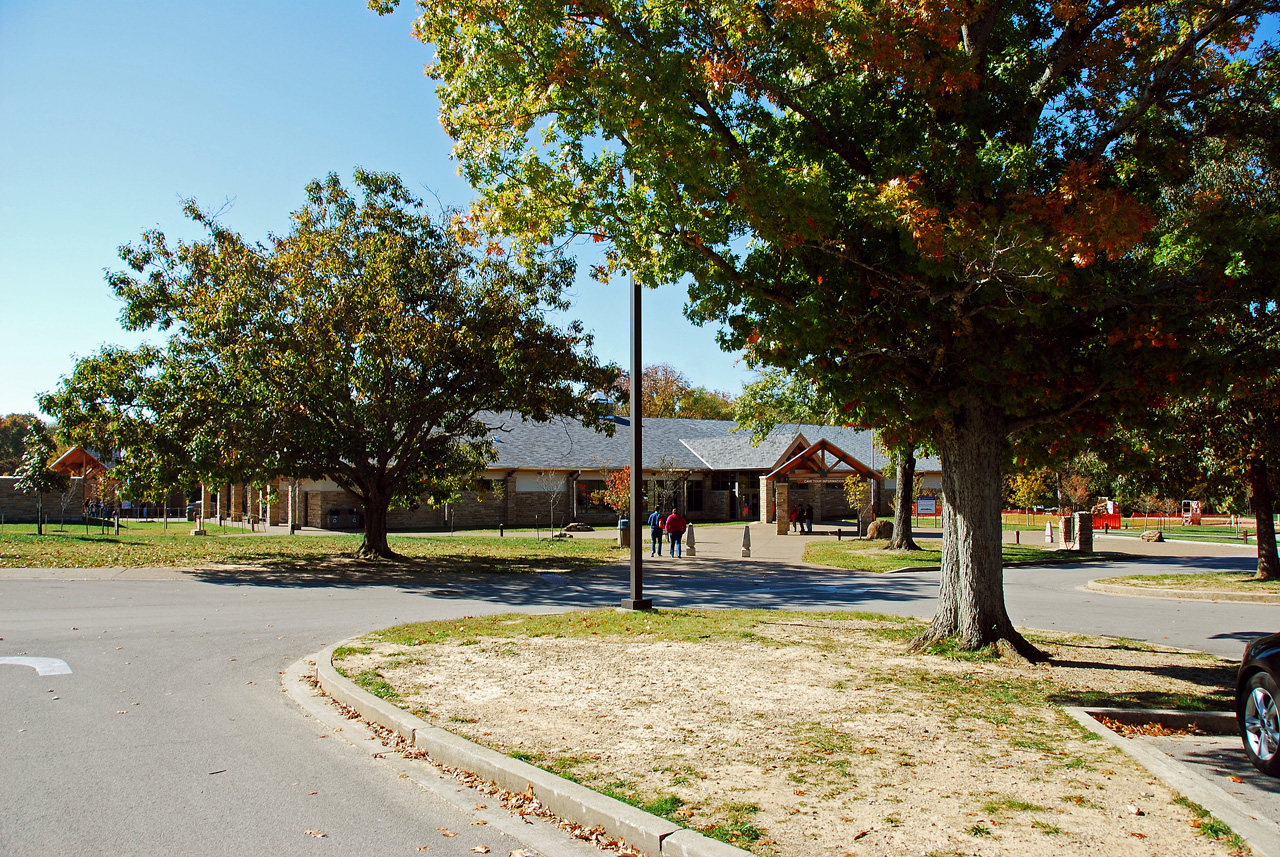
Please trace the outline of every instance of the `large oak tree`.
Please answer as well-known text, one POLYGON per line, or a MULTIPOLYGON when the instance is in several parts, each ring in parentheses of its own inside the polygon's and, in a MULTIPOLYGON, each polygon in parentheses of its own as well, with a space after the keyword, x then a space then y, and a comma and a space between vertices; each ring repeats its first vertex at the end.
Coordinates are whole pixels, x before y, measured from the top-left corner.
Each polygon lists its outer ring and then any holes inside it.
MULTIPOLYGON (((1277 134, 1264 109, 1260 127, 1221 127, 1230 110, 1258 92, 1252 83, 1275 59, 1269 46, 1248 46, 1261 16, 1276 12, 1276 0, 1141 3, 1122 0, 902 0, 774 0, 725 4, 706 0, 433 0, 421 3, 416 33, 433 46, 445 128, 457 139, 456 154, 495 221, 537 243, 568 233, 593 234, 617 247, 607 268, 628 268, 649 285, 692 277, 690 315, 722 323, 724 344, 807 379, 869 422, 919 427, 936 443, 944 468, 944 561, 940 605, 928 635, 976 648, 1005 638, 1031 657, 1040 655, 1015 632, 1004 607, 1000 550, 1001 470, 1011 439, 1048 423, 1066 432, 1103 430, 1110 415, 1177 379, 1196 300, 1212 301, 1233 282, 1208 263, 1168 272, 1148 242, 1161 189, 1181 179, 1192 143, 1205 135, 1277 134)), ((386 12, 397 0, 372 0, 371 7, 386 12)))
POLYGON ((83 437, 101 436, 145 461, 182 454, 201 478, 329 477, 364 506, 364 536, 360 555, 388 557, 387 514, 391 504, 446 500, 471 482, 493 456, 494 412, 515 411, 536 422, 564 414, 611 432, 597 392, 614 390, 618 369, 600 365, 590 352, 591 339, 576 322, 561 330, 547 321, 547 310, 567 308, 560 296, 572 282, 574 263, 560 255, 530 252, 513 255, 459 219, 437 223, 396 176, 356 170, 354 193, 333 176, 311 183, 288 233, 257 244, 246 240, 191 202, 186 213, 209 233, 205 240, 171 243, 157 230, 120 251, 129 268, 107 278, 124 305, 125 326, 167 333, 164 346, 107 350, 84 361, 42 405, 83 437))

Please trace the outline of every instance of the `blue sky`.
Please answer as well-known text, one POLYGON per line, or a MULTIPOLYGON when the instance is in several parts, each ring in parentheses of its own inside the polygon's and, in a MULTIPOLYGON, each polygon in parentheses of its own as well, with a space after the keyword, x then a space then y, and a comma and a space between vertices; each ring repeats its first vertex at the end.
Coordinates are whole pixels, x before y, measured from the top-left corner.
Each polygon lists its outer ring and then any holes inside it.
MULTIPOLYGON (((439 127, 433 83, 421 73, 429 51, 410 36, 411 6, 383 19, 367 11, 362 0, 219 0, 210 4, 153 0, 0 0, 0 253, 0 413, 33 411, 38 393, 54 388, 79 355, 92 353, 105 343, 133 345, 139 338, 118 327, 119 306, 105 285, 103 270, 121 267, 115 248, 157 225, 170 236, 194 237, 179 212, 179 198, 193 196, 208 208, 235 200, 222 221, 252 239, 287 230, 287 214, 301 205, 306 181, 335 171, 348 178, 354 166, 396 172, 424 195, 433 191, 445 204, 466 205, 473 195, 449 157, 450 141, 439 127)), ((644 362, 672 364, 696 383, 736 394, 750 374, 737 355, 720 352, 711 327, 696 328, 683 319, 684 290, 671 286, 645 295, 644 362)), ((628 293, 622 281, 603 287, 580 274, 572 313, 595 332, 600 357, 626 366, 628 358, 628 293)))

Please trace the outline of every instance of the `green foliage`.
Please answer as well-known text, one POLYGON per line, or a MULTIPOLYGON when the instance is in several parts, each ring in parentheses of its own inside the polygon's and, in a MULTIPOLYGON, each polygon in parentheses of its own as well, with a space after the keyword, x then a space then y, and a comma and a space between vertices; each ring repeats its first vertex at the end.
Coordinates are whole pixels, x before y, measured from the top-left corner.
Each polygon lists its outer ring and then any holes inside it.
POLYGON ((762 441, 776 426, 791 424, 840 424, 844 422, 835 403, 823 397, 814 386, 798 376, 775 369, 764 369, 757 380, 744 385, 743 393, 735 403, 735 418, 740 426, 750 431, 754 442, 762 441))
POLYGON ((23 448, 23 440, 36 416, 32 414, 21 414, 13 413, 6 416, 0 416, 0 475, 9 475, 16 469, 21 461, 23 448))
POLYGON ((998 479, 1010 439, 1062 451, 1106 431, 1126 410, 1147 405, 1185 381, 1187 347, 1215 331, 1202 307, 1215 299, 1243 302, 1264 288, 1240 273, 1268 268, 1272 224, 1195 196, 1196 218, 1163 218, 1171 197, 1184 192, 1198 152, 1218 163, 1255 141, 1264 148, 1275 141, 1273 47, 1249 43, 1268 3, 1211 4, 1205 9, 1091 2, 900 7, 892 4, 730 4, 605 0, 599 4, 477 5, 467 0, 423 3, 415 33, 434 46, 443 121, 465 176, 481 190, 480 210, 534 246, 576 233, 612 243, 598 277, 627 269, 646 285, 691 280, 689 317, 722 324, 722 344, 747 351, 749 363, 783 369, 858 423, 910 430, 935 440, 952 484, 947 493, 968 609, 948 612, 968 640, 1013 633, 1002 604, 976 593, 998 591, 998 479))
POLYGON ((591 337, 575 322, 560 330, 547 322, 547 311, 568 309, 560 294, 572 283, 573 263, 561 255, 531 250, 514 254, 461 217, 435 223, 397 176, 356 170, 354 193, 334 175, 307 185, 307 203, 292 215, 291 230, 261 245, 242 238, 190 200, 184 212, 208 233, 205 240, 172 244, 156 229, 120 252, 129 269, 108 276, 127 327, 169 332, 166 345, 129 351, 109 349, 84 361, 43 404, 77 436, 102 439, 128 452, 126 459, 147 483, 165 480, 159 473, 178 462, 207 481, 262 481, 277 476, 330 478, 363 501, 366 537, 360 552, 388 556, 385 515, 390 504, 442 503, 466 488, 493 457, 492 431, 504 411, 540 422, 564 414, 609 432, 602 407, 587 392, 612 390, 618 372, 590 356, 591 337))
POLYGON ((69 479, 66 474, 51 470, 49 466, 56 451, 56 445, 40 419, 31 422, 23 442, 23 452, 20 464, 15 471, 15 489, 25 494, 35 494, 37 498, 38 533, 43 533, 43 495, 67 490, 69 479))

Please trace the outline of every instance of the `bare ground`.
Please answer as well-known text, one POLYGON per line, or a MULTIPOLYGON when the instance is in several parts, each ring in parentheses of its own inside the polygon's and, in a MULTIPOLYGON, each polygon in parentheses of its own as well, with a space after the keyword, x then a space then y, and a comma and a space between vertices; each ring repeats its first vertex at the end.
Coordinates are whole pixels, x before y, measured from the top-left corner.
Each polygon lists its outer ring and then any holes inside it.
POLYGON ((1039 666, 1004 660, 975 661, 906 653, 901 622, 860 619, 789 619, 759 624, 750 639, 694 641, 612 637, 479 637, 412 647, 374 643, 372 653, 350 655, 339 664, 349 676, 373 669, 399 694, 401 704, 440 726, 642 804, 764 855, 1042 855, 1050 853, 1117 855, 1225 855, 1230 845, 1202 836, 1189 809, 1174 802, 1176 795, 1121 753, 1078 728, 1056 704, 1176 704, 1223 693, 1230 666, 1205 656, 1093 638, 1037 635, 1053 661, 1039 666))

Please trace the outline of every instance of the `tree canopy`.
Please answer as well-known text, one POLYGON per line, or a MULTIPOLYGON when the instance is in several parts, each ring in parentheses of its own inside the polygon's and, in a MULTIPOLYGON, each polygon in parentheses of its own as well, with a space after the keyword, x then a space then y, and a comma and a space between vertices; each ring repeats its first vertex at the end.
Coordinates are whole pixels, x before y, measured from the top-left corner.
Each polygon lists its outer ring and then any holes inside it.
MULTIPOLYGON (((1252 42, 1260 20, 1278 9, 1275 0, 1216 0, 1206 3, 1073 2, 778 0, 741 4, 639 0, 568 0, 530 5, 446 0, 422 4, 416 32, 435 47, 444 126, 457 140, 456 153, 490 217, 536 244, 566 233, 596 235, 616 247, 601 276, 624 266, 649 285, 692 276, 690 315, 721 323, 723 343, 819 386, 859 421, 924 430, 936 444, 944 467, 944 569, 940 608, 928 635, 977 647, 1005 638, 1034 658, 1004 610, 1000 553, 1001 468, 1011 439, 1048 424, 1064 435, 1105 432, 1110 416, 1181 378, 1183 346, 1202 320, 1198 308, 1243 287, 1219 252, 1197 252, 1185 235, 1155 231, 1164 191, 1185 183, 1193 154, 1211 140, 1228 149, 1251 139, 1275 140, 1274 47, 1252 42)), ((1261 247, 1233 242, 1237 268, 1261 247)), ((371 7, 386 12, 396 0, 373 0, 371 7)))
POLYGON ((23 440, 31 424, 36 418, 34 414, 24 414, 13 413, 0 417, 0 475, 11 474, 19 465, 22 458, 23 440))
MULTIPOLYGON (((645 365, 642 375, 642 415, 646 417, 704 419, 731 419, 733 415, 734 399, 729 393, 693 385, 685 374, 668 363, 645 365)), ((628 374, 624 370, 619 385, 627 394, 628 403, 618 410, 621 414, 630 413, 630 386, 628 374)))
POLYGON ((388 506, 443 501, 465 488, 494 456, 490 412, 515 411, 536 422, 567 414, 601 430, 613 430, 593 392, 614 389, 618 369, 600 364, 590 353, 591 338, 577 322, 559 330, 546 320, 547 310, 567 308, 559 295, 570 285, 575 266, 561 255, 531 251, 512 253, 458 217, 434 221, 396 175, 356 170, 353 193, 333 174, 306 187, 306 204, 293 214, 290 232, 259 243, 247 241, 191 200, 183 208, 209 234, 205 240, 170 243, 158 229, 120 250, 129 270, 109 274, 109 285, 124 302, 123 321, 131 329, 151 328, 169 334, 164 346, 105 350, 81 364, 43 404, 79 436, 104 434, 160 467, 172 443, 193 471, 208 482, 226 478, 264 480, 279 476, 332 479, 364 504, 364 555, 393 556, 386 539, 388 506))
POLYGON ((15 471, 15 489, 23 493, 35 494, 37 499, 37 533, 43 534, 43 494, 66 491, 70 479, 63 473, 50 469, 49 465, 52 461, 56 452, 56 443, 41 419, 33 419, 24 438, 22 459, 15 471))

